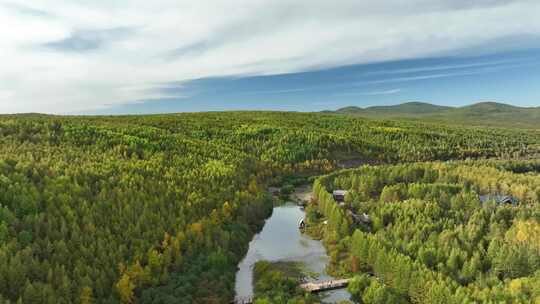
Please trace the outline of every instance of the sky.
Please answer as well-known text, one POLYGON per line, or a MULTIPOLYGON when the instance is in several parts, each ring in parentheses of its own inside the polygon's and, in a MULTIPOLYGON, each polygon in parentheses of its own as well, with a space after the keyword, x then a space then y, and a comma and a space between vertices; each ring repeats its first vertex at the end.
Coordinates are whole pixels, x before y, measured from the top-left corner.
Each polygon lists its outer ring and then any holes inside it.
POLYGON ((378 1, 356 0, 211 0, 186 1, 180 0, 94 0, 0 0, 0 113, 38 112, 56 114, 116 114, 238 110, 271 110, 316 111, 351 106, 387 105, 410 101, 421 101, 444 105, 460 106, 480 101, 496 101, 522 106, 540 106, 540 0, 394 0, 378 1))

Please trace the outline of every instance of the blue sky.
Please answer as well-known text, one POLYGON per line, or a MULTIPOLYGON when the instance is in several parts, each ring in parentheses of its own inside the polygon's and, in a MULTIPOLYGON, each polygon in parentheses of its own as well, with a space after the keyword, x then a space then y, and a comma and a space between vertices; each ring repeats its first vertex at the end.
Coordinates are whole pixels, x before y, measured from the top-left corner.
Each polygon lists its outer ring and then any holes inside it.
POLYGON ((180 93, 186 95, 178 98, 143 101, 137 103, 114 107, 92 112, 98 114, 185 112, 236 110, 262 110, 317 111, 354 105, 362 107, 378 105, 389 105, 411 101, 420 101, 443 105, 460 106, 482 101, 497 101, 522 106, 540 106, 540 49, 533 50, 506 52, 480 56, 429 58, 358 65, 352 65, 304 72, 262 76, 204 78, 177 85, 171 84, 162 90, 169 93, 180 93))
POLYGON ((379 1, 357 0, 211 0, 116 0, 30 0, 26 1, 0 0, 0 61, 0 113, 37 112, 59 114, 115 114, 229 110, 278 110, 315 111, 352 105, 366 106, 418 101, 457 106, 485 100, 504 102, 524 106, 539 106, 540 0, 391 0, 379 1))

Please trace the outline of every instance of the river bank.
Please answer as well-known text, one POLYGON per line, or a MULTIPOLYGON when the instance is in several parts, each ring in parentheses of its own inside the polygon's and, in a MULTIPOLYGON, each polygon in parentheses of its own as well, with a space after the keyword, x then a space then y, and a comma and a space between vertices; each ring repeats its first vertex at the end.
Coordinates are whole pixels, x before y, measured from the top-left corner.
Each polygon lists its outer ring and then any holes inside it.
MULTIPOLYGON (((305 212, 297 205, 289 203, 284 205, 275 207, 272 215, 266 222, 261 232, 255 236, 250 243, 248 252, 244 259, 240 262, 235 284, 236 298, 245 298, 253 296, 253 269, 255 264, 260 261, 279 262, 301 262, 306 272, 312 273, 313 277, 306 279, 310 281, 335 279, 326 272, 326 266, 329 260, 326 250, 320 241, 314 239, 307 235, 300 232, 298 228, 298 222, 305 217, 305 212)), ((350 296, 346 290, 333 290, 322 294, 322 303, 333 303, 348 300, 350 296)), ((302 188, 297 194, 305 194, 306 188, 302 188)))

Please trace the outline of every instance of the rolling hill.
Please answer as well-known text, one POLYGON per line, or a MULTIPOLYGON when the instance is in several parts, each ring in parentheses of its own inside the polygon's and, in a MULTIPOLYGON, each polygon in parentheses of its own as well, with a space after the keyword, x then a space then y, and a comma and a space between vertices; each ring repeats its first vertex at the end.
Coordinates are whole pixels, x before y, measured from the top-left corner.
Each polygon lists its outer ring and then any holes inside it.
POLYGON ((433 121, 471 125, 481 125, 511 127, 529 128, 540 129, 540 107, 518 107, 502 103, 490 102, 483 102, 461 107, 453 107, 434 105, 429 103, 417 102, 408 102, 399 105, 383 106, 376 106, 364 108, 356 107, 352 106, 339 109, 333 112, 339 114, 358 115, 358 116, 378 118, 396 118, 433 121))

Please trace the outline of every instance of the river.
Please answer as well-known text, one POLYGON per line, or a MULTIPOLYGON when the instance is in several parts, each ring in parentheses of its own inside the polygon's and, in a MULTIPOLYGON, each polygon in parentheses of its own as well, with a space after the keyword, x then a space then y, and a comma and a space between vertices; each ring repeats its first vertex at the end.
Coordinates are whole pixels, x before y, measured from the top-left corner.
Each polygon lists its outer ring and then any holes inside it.
MULTIPOLYGON (((237 298, 245 298, 253 295, 253 282, 252 269, 255 263, 260 260, 277 261, 295 261, 302 262, 307 271, 318 274, 318 278, 313 281, 328 280, 333 278, 325 272, 325 267, 329 259, 321 242, 313 239, 299 231, 298 226, 299 221, 304 217, 304 211, 300 209, 297 205, 291 203, 281 206, 275 207, 271 216, 266 222, 261 232, 255 236, 249 245, 248 253, 240 263, 236 276, 235 289, 237 298)), ((323 303, 334 303, 344 300, 349 300, 350 295, 345 289, 323 292, 323 303)))

